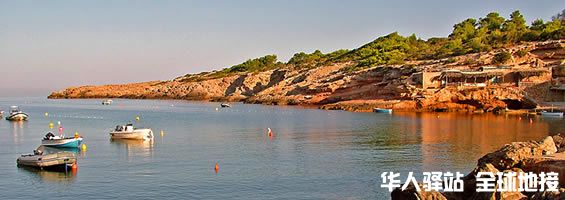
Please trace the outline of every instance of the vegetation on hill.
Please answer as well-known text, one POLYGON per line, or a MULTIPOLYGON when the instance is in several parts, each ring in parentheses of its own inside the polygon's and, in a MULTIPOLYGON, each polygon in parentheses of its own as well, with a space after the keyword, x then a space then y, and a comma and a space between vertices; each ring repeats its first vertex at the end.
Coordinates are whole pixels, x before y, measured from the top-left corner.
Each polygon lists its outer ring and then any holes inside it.
MULTIPOLYGON (((508 19, 501 16, 496 12, 492 12, 479 19, 470 18, 454 25, 452 33, 447 38, 431 38, 427 40, 417 38, 415 34, 405 37, 395 32, 377 39, 354 50, 339 50, 326 54, 318 50, 308 54, 303 52, 297 53, 286 63, 278 62, 276 55, 270 55, 248 60, 243 63, 218 71, 207 73, 203 76, 187 75, 184 80, 190 81, 222 77, 239 73, 259 72, 274 69, 290 66, 305 68, 310 68, 331 62, 354 62, 355 64, 344 70, 354 71, 374 66, 402 64, 406 61, 428 59, 439 59, 471 53, 483 52, 528 41, 540 41, 565 38, 565 9, 546 22, 540 19, 534 20, 529 27, 520 11, 513 11, 508 19)), ((504 62, 505 56, 501 55, 500 62, 504 62)))

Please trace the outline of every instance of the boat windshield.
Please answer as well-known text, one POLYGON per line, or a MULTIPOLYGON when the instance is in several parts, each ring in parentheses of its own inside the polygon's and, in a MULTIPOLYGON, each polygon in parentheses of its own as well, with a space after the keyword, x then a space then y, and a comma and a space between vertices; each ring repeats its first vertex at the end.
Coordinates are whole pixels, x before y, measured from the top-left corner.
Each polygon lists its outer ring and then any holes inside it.
POLYGON ((17 106, 11 106, 10 108, 10 112, 19 112, 19 107, 17 106))

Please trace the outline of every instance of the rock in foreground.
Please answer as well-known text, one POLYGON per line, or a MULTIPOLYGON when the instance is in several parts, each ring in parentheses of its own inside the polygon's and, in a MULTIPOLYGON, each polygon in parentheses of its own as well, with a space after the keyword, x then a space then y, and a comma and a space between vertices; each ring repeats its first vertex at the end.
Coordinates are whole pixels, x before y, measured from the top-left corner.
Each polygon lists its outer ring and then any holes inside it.
MULTIPOLYGON (((529 199, 536 200, 561 200, 565 199, 565 179, 562 174, 565 174, 565 152, 562 151, 565 146, 563 142, 563 135, 559 134, 554 136, 548 136, 543 141, 517 142, 506 145, 500 149, 486 155, 479 159, 477 166, 473 171, 463 178, 464 184, 464 192, 441 192, 433 191, 429 192, 421 191, 416 191, 414 185, 410 185, 403 192, 400 188, 396 188, 391 194, 392 200, 411 200, 413 199, 430 200, 525 200, 529 199), (531 172, 539 174, 541 172, 555 172, 559 173, 559 190, 551 192, 549 191, 527 192, 510 191, 477 192, 477 175, 481 172, 489 172, 495 174, 498 172, 513 172, 517 173, 524 172, 526 173, 531 172)), ((503 185, 507 185, 509 180, 503 179, 503 185)))

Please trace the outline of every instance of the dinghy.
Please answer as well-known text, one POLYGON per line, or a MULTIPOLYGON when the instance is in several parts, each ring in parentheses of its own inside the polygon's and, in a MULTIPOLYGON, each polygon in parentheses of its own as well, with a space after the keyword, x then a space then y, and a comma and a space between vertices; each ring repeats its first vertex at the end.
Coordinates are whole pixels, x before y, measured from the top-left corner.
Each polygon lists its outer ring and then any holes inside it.
POLYGON ((112 139, 123 139, 142 140, 151 140, 154 138, 152 129, 142 128, 134 128, 132 124, 128 124, 124 126, 119 125, 112 131, 110 132, 111 138, 112 139))
POLYGON ((393 110, 392 112, 392 109, 376 108, 375 109, 374 107, 373 112, 380 113, 385 113, 392 114, 393 110))
POLYGON ((66 168, 70 169, 72 164, 76 162, 76 154, 69 152, 60 152, 49 154, 43 155, 43 152, 39 150, 34 150, 34 154, 22 155, 17 159, 17 165, 21 167, 23 166, 27 167, 31 167, 43 169, 66 169, 66 168))
POLYGON ((75 135, 75 137, 64 137, 56 136, 52 133, 50 132, 45 135, 46 136, 42 139, 41 143, 43 146, 59 148, 79 148, 82 143, 83 138, 79 135, 75 135))
POLYGON ((231 105, 227 103, 223 103, 222 102, 221 107, 226 108, 231 107, 231 105))
POLYGON ((23 121, 28 119, 28 114, 25 113, 20 110, 18 106, 11 106, 10 108, 10 112, 8 116, 6 116, 6 120, 15 121, 23 121))

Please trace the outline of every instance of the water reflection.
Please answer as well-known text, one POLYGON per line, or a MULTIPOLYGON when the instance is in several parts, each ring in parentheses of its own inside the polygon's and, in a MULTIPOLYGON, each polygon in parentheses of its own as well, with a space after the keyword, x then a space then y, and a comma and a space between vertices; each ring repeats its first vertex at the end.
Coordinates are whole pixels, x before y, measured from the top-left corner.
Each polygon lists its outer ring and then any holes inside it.
POLYGON ((13 142, 16 144, 20 144, 25 132, 24 131, 24 121, 11 121, 12 129, 12 134, 13 142))
POLYGON ((421 141, 422 160, 424 169, 435 170, 444 166, 445 162, 450 162, 454 166, 466 166, 474 162, 483 155, 511 142, 534 140, 539 140, 549 134, 549 127, 548 123, 537 118, 532 118, 531 123, 528 116, 502 116, 490 114, 476 114, 472 115, 461 113, 396 113, 394 115, 409 119, 415 122, 409 125, 414 127, 405 130, 413 130, 413 133, 407 133, 406 135, 418 134, 421 141))
POLYGON ((135 157, 146 157, 144 158, 152 157, 153 153, 153 149, 154 141, 152 140, 137 140, 117 139, 110 139, 110 142, 121 149, 122 146, 125 151, 126 155, 125 153, 127 159, 130 160, 135 157))
POLYGON ((36 168, 31 167, 19 166, 17 171, 23 172, 28 174, 34 179, 38 182, 49 183, 73 183, 76 179, 76 171, 70 171, 72 170, 66 171, 63 170, 59 171, 53 171, 43 170, 36 168))

